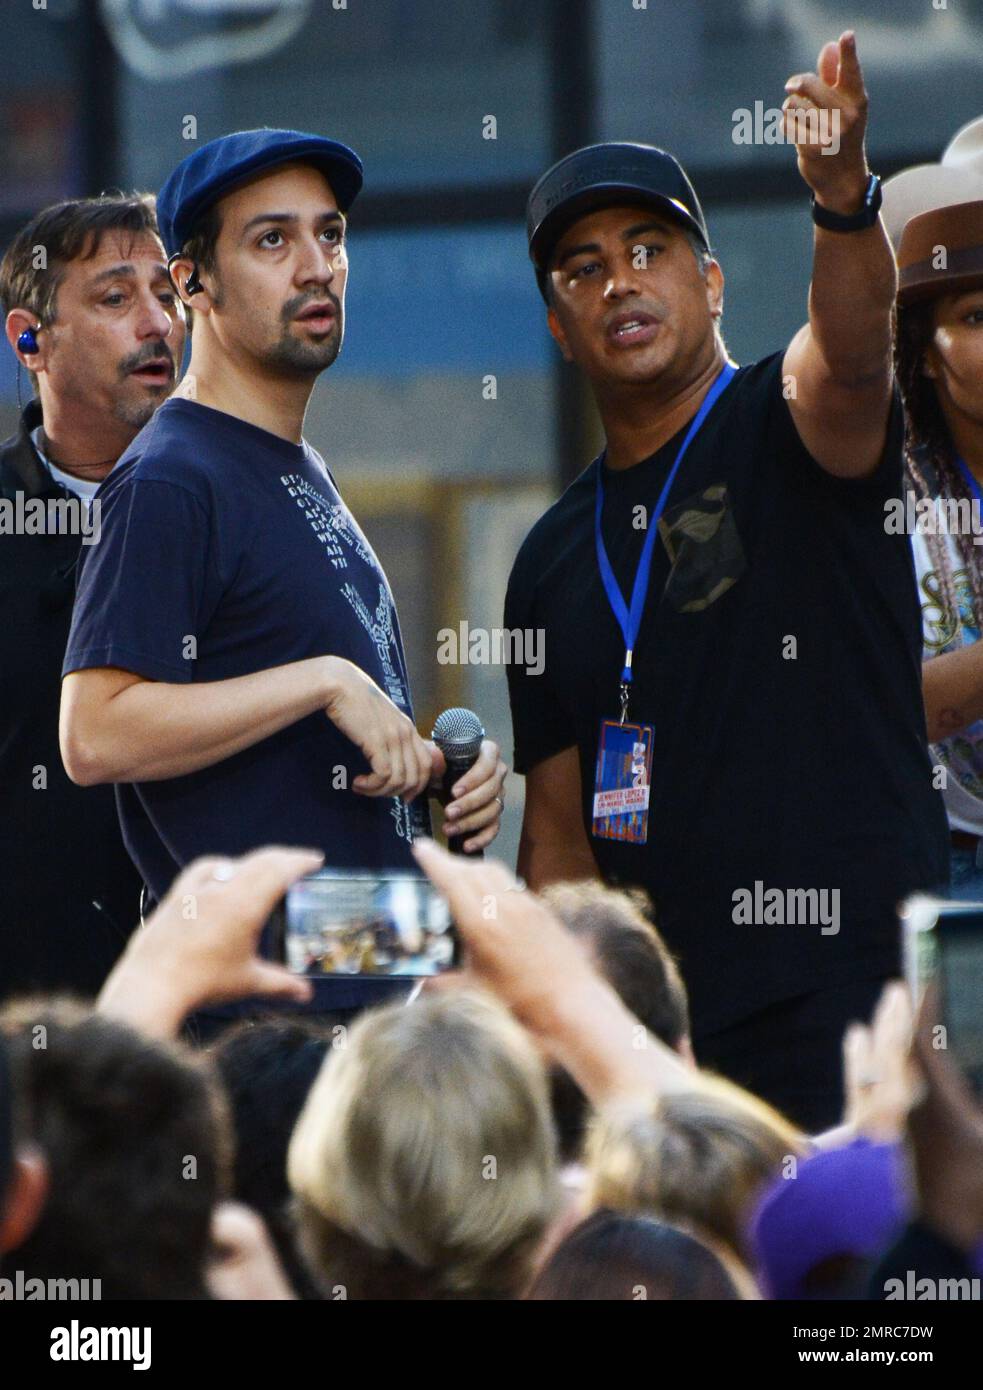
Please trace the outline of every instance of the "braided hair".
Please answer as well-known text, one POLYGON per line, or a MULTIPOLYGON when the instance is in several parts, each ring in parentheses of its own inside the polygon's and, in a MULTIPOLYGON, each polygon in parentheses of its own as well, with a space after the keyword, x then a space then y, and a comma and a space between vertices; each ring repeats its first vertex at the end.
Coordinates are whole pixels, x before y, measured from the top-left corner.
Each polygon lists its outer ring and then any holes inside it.
MULTIPOLYGON (((924 358, 934 332, 933 301, 898 307, 894 368, 904 403, 906 420, 905 482, 917 501, 941 499, 966 500, 975 510, 975 497, 957 465, 956 455, 933 381, 923 373, 924 358)), ((935 524, 924 535, 931 562, 939 580, 944 609, 945 646, 957 635, 961 622, 951 555, 941 527, 935 524)), ((956 532, 951 535, 966 572, 974 626, 980 627, 983 616, 983 577, 980 550, 972 536, 956 532)))

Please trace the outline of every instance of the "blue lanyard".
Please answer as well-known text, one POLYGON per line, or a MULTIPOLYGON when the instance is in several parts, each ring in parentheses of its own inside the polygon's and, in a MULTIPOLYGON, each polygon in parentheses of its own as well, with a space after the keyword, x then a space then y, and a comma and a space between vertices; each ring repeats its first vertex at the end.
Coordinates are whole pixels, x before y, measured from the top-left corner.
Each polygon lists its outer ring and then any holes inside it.
POLYGON ((969 488, 979 504, 981 509, 981 513, 983 513, 983 493, 978 482, 970 470, 965 462, 960 456, 956 456, 956 463, 962 474, 969 488))
POLYGON ((690 425, 669 473, 648 523, 647 535, 633 585, 630 610, 627 606, 613 571, 603 542, 601 524, 603 501, 603 460, 598 460, 595 517, 595 534, 597 557, 604 588, 625 640, 625 660, 621 678, 621 718, 624 723, 627 709, 628 688, 631 684, 633 651, 644 609, 658 524, 664 511, 671 487, 686 451, 718 398, 729 384, 738 366, 729 360, 717 376, 690 425))

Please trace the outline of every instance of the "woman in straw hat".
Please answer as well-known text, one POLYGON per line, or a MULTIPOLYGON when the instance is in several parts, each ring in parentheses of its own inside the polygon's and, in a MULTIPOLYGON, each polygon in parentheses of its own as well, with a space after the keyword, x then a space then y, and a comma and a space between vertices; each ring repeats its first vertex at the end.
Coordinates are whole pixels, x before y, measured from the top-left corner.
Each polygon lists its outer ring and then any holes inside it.
POLYGON ((937 163, 925 163, 903 169, 884 182, 881 216, 896 252, 906 223, 918 214, 954 204, 983 199, 983 116, 979 116, 961 127, 952 138, 937 163))
POLYGON ((943 788, 952 836, 952 882, 962 895, 983 896, 983 612, 983 198, 923 212, 907 221, 898 250, 899 269, 897 371, 907 415, 906 473, 913 500, 912 544, 923 615, 923 684, 928 729, 939 785, 943 788))

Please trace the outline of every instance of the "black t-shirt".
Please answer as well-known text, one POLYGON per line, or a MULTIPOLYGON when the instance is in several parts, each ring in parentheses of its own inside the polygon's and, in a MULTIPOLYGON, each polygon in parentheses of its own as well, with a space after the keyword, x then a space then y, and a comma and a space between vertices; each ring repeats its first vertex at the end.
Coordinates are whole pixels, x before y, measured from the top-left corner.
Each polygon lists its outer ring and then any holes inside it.
POLYGON ((609 883, 641 885, 653 898, 659 927, 679 959, 691 993, 695 1033, 713 1031, 820 985, 899 969, 895 903, 917 887, 938 887, 947 877, 947 833, 941 798, 933 788, 921 696, 919 618, 909 541, 885 530, 885 501, 901 494, 903 421, 896 395, 883 460, 867 480, 836 479, 818 466, 799 439, 783 391, 780 353, 739 370, 688 449, 672 488, 656 542, 648 597, 634 652, 630 719, 654 724, 654 755, 647 844, 594 838, 591 818, 600 720, 616 717, 625 643, 601 583, 593 534, 597 470, 604 468, 602 535, 626 602, 647 531, 643 528, 684 437, 685 429, 648 459, 620 472, 595 459, 532 529, 515 560, 506 597, 505 626, 545 631, 545 669, 538 676, 517 663, 508 668, 517 772, 574 745, 579 749, 583 818, 600 872, 609 883))
MULTIPOLYGON (((82 994, 97 993, 139 919, 140 879, 122 843, 112 787, 76 787, 63 769, 58 739, 61 666, 70 624, 74 567, 83 543, 78 531, 56 531, 57 518, 52 512, 50 528, 19 534, 0 526, 0 1000, 36 991, 68 990, 82 994)), ((40 407, 31 402, 20 434, 0 446, 0 494, 8 508, 21 496, 23 504, 47 513, 48 505, 64 506, 67 491, 52 481, 34 451, 28 431, 41 423, 40 407)))
MULTIPOLYGON (((101 538, 83 554, 64 671, 115 666, 155 681, 186 683, 225 680, 316 656, 338 654, 362 669, 412 719, 409 685, 393 596, 375 554, 343 501, 322 458, 306 444, 296 445, 222 412, 185 400, 166 402, 122 457, 96 496, 101 506, 101 538)), ((423 802, 360 796, 350 789, 354 777, 371 769, 362 752, 322 713, 315 713, 231 757, 187 776, 117 786, 118 806, 125 842, 156 899, 160 899, 180 868, 201 854, 236 855, 269 843, 321 848, 329 868, 419 871, 409 849, 414 833, 430 827, 423 802)))

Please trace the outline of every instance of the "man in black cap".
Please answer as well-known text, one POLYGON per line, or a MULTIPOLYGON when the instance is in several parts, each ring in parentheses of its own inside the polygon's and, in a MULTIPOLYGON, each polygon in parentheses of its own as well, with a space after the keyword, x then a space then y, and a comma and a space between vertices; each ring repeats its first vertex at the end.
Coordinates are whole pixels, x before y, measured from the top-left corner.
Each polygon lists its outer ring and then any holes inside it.
POLYGON ((25 405, 18 432, 0 446, 0 594, 4 600, 0 635, 0 999, 39 990, 65 989, 88 994, 97 992, 139 918, 140 880, 122 842, 112 789, 75 787, 63 771, 58 742, 60 679, 71 617, 76 560, 98 538, 99 504, 92 501, 102 480, 174 387, 185 342, 185 319, 168 276, 151 197, 118 194, 59 202, 33 216, 13 238, 0 264, 0 297, 9 344, 36 386, 37 396, 25 405))
MULTIPOLYGON (((267 129, 235 133, 207 144, 179 164, 158 195, 158 217, 173 276, 194 317, 189 373, 172 399, 126 454, 102 492, 102 537, 84 558, 64 669, 61 748, 70 777, 82 783, 115 781, 125 840, 155 900, 162 898, 179 869, 201 854, 233 856, 271 841, 320 848, 330 869, 415 870, 410 841, 429 821, 420 795, 437 787, 444 770, 441 754, 415 731, 399 623, 387 579, 321 457, 302 439, 303 418, 317 376, 334 362, 341 346, 347 265, 346 214, 362 185, 362 163, 345 145, 301 132, 267 129)), ((498 831, 504 770, 495 742, 485 739, 478 761, 454 787, 464 848, 483 848, 498 831)), ((358 985, 330 991, 335 1009, 363 1003, 368 993, 358 985)))
POLYGON ((790 78, 784 110, 817 223, 808 321, 785 350, 743 368, 729 362, 720 331, 724 285, 695 192, 674 158, 647 145, 600 145, 576 152, 544 174, 529 199, 529 248, 559 349, 587 372, 606 432, 607 448, 537 524, 520 549, 508 586, 505 625, 545 631, 546 670, 538 677, 515 665, 509 671, 517 769, 528 776, 519 868, 531 885, 590 875, 646 888, 691 992, 696 1058, 755 1090, 812 1130, 836 1121, 840 1102, 840 1045, 846 1023, 869 1015, 884 982, 900 968, 895 904, 909 891, 945 880, 947 834, 927 752, 920 688, 918 612, 907 538, 885 533, 885 503, 901 493, 902 413, 892 377, 893 256, 878 217, 879 185, 865 159, 866 96, 852 32, 821 52, 817 72, 790 78))

